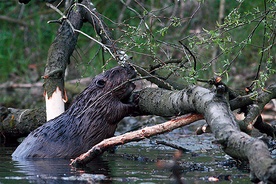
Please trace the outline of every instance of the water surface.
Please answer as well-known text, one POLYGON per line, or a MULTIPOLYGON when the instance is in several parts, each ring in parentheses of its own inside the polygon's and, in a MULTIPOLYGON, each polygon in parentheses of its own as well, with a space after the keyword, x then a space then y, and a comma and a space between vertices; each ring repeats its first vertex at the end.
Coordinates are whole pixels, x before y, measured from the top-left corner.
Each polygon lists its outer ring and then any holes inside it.
MULTIPOLYGON (((163 160, 170 163, 176 150, 169 148, 151 143, 149 140, 143 142, 129 144, 118 147, 115 154, 110 153, 106 153, 100 158, 95 160, 88 164, 86 168, 77 169, 70 166, 70 161, 66 159, 36 159, 12 160, 11 154, 16 147, 0 147, 0 182, 3 183, 159 183, 175 183, 175 179, 172 175, 170 168, 158 168, 156 164, 157 160, 163 160)), ((220 183, 250 183, 248 173, 237 169, 235 166, 222 166, 227 158, 223 152, 218 149, 211 149, 205 150, 201 148, 192 152, 184 153, 179 161, 179 165, 182 172, 182 180, 186 183, 211 183, 207 179, 213 176, 220 177, 220 183)))

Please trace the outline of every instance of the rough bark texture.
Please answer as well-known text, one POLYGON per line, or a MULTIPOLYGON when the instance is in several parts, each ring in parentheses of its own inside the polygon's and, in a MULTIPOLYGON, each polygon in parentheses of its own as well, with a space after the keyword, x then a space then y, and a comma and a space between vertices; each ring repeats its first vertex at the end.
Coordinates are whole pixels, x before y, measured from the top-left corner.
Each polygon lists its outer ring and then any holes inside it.
MULTIPOLYGON (((67 21, 64 20, 58 31, 57 35, 55 39, 49 49, 48 53, 47 62, 44 75, 44 88, 49 98, 50 98, 57 87, 64 93, 64 78, 65 70, 67 65, 70 61, 70 57, 72 54, 76 44, 77 43, 78 33, 74 32, 67 21)), ((80 29, 82 26, 82 21, 81 8, 77 7, 72 9, 69 13, 68 18, 72 25, 76 29, 80 29)))
MULTIPOLYGON (((49 49, 48 53, 47 64, 45 69, 44 78, 44 87, 49 99, 57 87, 62 91, 64 96, 64 78, 65 70, 70 61, 70 57, 74 51, 77 41, 79 32, 76 30, 80 30, 84 22, 88 21, 92 25, 92 29, 94 29, 101 38, 104 45, 111 50, 111 52, 117 56, 118 54, 118 59, 123 60, 120 57, 120 52, 117 51, 115 47, 115 43, 108 28, 102 20, 100 14, 96 10, 93 4, 89 0, 85 0, 80 3, 75 3, 73 8, 70 9, 66 18, 62 22, 55 39, 49 49)), ((125 52, 121 55, 125 56, 125 52)), ((125 58, 124 60, 129 58, 125 58)))
POLYGON ((46 116, 45 109, 19 109, 0 107, 1 111, 0 112, 0 117, 1 117, 0 121, 1 129, 1 133, 4 137, 15 138, 26 136, 33 130, 40 126, 46 122, 46 116))
MULTIPOLYGON (((211 91, 205 88, 197 86, 190 86, 180 91, 172 91, 160 89, 145 89, 139 92, 139 107, 142 114, 153 114, 163 116, 171 116, 185 114, 189 112, 194 112, 203 114, 213 133, 225 152, 234 158, 241 160, 248 160, 250 165, 251 175, 251 180, 255 182, 262 181, 268 183, 276 183, 276 164, 270 155, 267 145, 261 140, 257 138, 254 138, 240 131, 239 127, 231 111, 229 104, 223 95, 211 91)), ((145 137, 146 137, 142 129, 136 135, 139 137, 133 137, 129 139, 125 139, 128 134, 106 140, 94 147, 88 152, 84 154, 72 161, 72 165, 82 164, 102 153, 107 148, 111 145, 121 144, 131 141, 129 140, 135 141, 145 137)), ((271 90, 268 96, 272 97, 276 96, 271 96, 272 88, 270 88, 271 90)))
POLYGON ((170 91, 158 89, 146 89, 141 91, 139 101, 140 110, 144 113, 166 116, 170 116, 190 112, 202 113, 219 143, 221 144, 225 152, 234 158, 238 159, 249 160, 251 172, 251 180, 258 180, 275 183, 276 181, 276 166, 274 161, 271 157, 266 144, 261 140, 252 137, 240 131, 238 126, 230 109, 229 105, 224 97, 204 88, 196 86, 191 86, 181 91, 170 91))
POLYGON ((114 54, 116 53, 116 49, 115 48, 116 44, 113 39, 112 35, 109 29, 102 19, 100 14, 96 11, 96 9, 93 4, 89 1, 85 1, 81 3, 83 4, 88 8, 86 9, 85 7, 84 11, 83 16, 84 14, 84 19, 90 23, 94 28, 96 32, 100 37, 102 41, 103 44, 107 47, 111 49, 111 50, 114 54))

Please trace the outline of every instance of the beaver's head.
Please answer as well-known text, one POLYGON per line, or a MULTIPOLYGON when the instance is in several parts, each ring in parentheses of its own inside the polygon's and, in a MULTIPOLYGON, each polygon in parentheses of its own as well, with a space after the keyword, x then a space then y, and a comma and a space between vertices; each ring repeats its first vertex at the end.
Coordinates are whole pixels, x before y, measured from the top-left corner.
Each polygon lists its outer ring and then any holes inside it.
POLYGON ((91 85, 92 85, 97 88, 98 94, 99 92, 103 95, 107 97, 110 96, 117 98, 122 102, 127 101, 128 97, 130 96, 132 91, 134 90, 135 86, 135 85, 129 80, 136 77, 136 73, 133 67, 128 64, 123 65, 125 66, 118 66, 106 71, 105 72, 101 74, 96 76, 93 80, 91 85))

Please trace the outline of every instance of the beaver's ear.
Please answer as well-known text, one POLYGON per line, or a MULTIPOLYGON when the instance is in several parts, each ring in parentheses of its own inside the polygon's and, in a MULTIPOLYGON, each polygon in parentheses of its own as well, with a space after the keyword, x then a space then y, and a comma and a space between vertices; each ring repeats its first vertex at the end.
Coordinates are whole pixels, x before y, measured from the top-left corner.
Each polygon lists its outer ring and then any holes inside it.
POLYGON ((100 88, 103 88, 105 85, 106 81, 102 79, 100 79, 96 81, 96 86, 100 88))

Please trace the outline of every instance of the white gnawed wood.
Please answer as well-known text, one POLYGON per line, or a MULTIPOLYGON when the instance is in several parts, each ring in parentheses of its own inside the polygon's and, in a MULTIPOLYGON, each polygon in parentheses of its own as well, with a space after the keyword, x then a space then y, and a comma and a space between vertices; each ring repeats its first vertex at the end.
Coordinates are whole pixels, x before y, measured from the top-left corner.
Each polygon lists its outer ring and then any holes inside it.
POLYGON ((47 92, 45 96, 46 106, 46 111, 47 121, 48 121, 58 116, 63 113, 65 109, 64 105, 64 101, 62 97, 62 93, 60 89, 57 87, 55 92, 54 92, 50 98, 48 98, 47 92))

